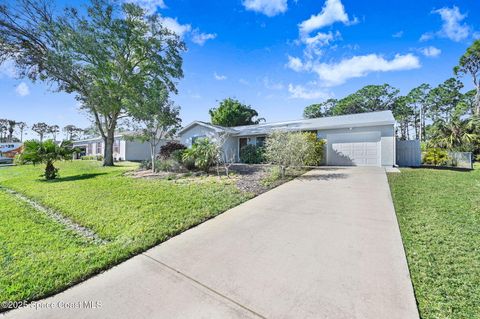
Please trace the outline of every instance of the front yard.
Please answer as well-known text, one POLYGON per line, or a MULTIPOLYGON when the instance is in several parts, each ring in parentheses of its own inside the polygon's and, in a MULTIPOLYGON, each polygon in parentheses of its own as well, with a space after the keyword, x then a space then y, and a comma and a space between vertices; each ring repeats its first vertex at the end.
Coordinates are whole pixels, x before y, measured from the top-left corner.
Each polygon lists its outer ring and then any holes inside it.
POLYGON ((207 177, 185 180, 147 179, 136 179, 124 176, 125 172, 136 168, 137 164, 123 163, 113 168, 105 168, 95 161, 77 161, 58 164, 61 177, 57 180, 47 182, 40 177, 44 165, 0 168, 0 186, 17 192, 53 210, 96 233, 102 241, 94 241, 78 233, 19 200, 4 189, 0 189, 0 242, 1 246, 0 265, 0 305, 7 308, 3 302, 37 299, 65 288, 175 235, 251 198, 252 194, 240 191, 231 181, 225 178, 207 177))
POLYGON ((463 319, 478 318, 480 313, 480 168, 478 165, 475 170, 468 172, 430 169, 403 169, 400 174, 393 173, 388 176, 398 220, 399 222, 420 313, 423 319, 461 318, 463 319))

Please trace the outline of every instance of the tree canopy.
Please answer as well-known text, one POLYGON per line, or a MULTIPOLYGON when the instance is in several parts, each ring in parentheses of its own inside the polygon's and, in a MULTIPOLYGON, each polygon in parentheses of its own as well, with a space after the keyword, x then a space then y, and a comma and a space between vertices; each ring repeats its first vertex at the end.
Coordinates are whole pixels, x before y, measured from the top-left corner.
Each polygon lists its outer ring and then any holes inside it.
POLYGON ((213 108, 208 111, 210 115, 212 124, 228 127, 244 125, 249 125, 256 124, 265 119, 261 118, 257 118, 258 114, 256 110, 252 109, 249 105, 244 104, 237 100, 232 98, 227 98, 222 100, 217 108, 213 108))
POLYGON ((160 81, 169 92, 176 93, 176 79, 183 77, 181 52, 185 50, 185 45, 177 35, 163 26, 158 14, 149 15, 141 8, 134 4, 125 3, 120 6, 116 3, 106 0, 92 0, 86 11, 68 7, 61 16, 53 11, 47 0, 23 0, 13 5, 0 5, 0 62, 8 59, 14 62, 21 76, 27 76, 33 80, 49 81, 58 90, 75 94, 85 110, 90 113, 104 141, 104 165, 113 165, 113 149, 114 133, 120 119, 129 115, 136 104, 129 101, 137 95, 136 90, 147 81, 160 81))

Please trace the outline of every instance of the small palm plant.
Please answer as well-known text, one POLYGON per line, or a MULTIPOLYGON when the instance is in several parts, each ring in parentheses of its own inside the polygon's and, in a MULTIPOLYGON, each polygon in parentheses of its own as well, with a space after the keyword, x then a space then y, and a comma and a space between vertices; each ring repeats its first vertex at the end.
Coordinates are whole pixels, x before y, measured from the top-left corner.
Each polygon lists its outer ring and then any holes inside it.
POLYGON ((72 159, 72 154, 76 151, 72 146, 72 141, 64 141, 59 144, 56 143, 52 140, 47 140, 43 142, 35 140, 30 140, 25 142, 23 151, 20 157, 22 162, 27 163, 31 163, 35 165, 41 163, 45 163, 46 165, 45 171, 43 176, 48 180, 55 179, 58 175, 58 169, 53 165, 55 161, 72 159))
POLYGON ((216 164, 219 158, 219 149, 217 145, 213 142, 206 138, 201 138, 194 143, 191 148, 185 150, 183 154, 183 161, 194 161, 195 166, 208 173, 209 169, 216 164))
POLYGON ((462 150, 470 147, 478 143, 480 139, 479 133, 477 133, 480 122, 479 117, 474 117, 466 119, 456 117, 448 121, 439 120, 434 125, 430 144, 436 147, 442 147, 451 150, 462 150))

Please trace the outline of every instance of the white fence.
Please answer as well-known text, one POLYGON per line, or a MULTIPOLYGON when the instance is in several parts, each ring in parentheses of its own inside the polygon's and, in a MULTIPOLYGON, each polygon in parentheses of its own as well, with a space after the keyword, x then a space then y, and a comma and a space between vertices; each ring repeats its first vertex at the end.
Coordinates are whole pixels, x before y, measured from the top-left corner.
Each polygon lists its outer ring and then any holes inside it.
POLYGON ((419 140, 396 140, 396 157, 397 165, 407 167, 417 167, 421 166, 421 149, 419 140))

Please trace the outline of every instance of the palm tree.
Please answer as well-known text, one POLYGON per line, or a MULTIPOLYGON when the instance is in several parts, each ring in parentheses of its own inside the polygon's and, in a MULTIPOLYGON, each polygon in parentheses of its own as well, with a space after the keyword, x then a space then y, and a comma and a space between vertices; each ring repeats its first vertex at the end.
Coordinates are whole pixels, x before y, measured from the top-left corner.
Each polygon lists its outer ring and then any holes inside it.
POLYGON ((461 119, 460 117, 454 117, 448 121, 442 120, 438 120, 433 124, 431 141, 430 142, 433 146, 445 148, 449 150, 465 150, 472 151, 472 146, 479 142, 480 138, 478 132, 478 128, 480 124, 480 118, 476 116, 465 119, 461 119))
POLYGON ((58 175, 58 169, 54 165, 54 161, 65 160, 71 160, 74 152, 77 151, 72 145, 72 141, 64 141, 59 144, 56 143, 52 140, 48 140, 44 142, 40 142, 35 140, 25 141, 23 152, 21 154, 21 162, 36 164, 42 163, 46 164, 44 176, 47 180, 55 179, 58 175))

